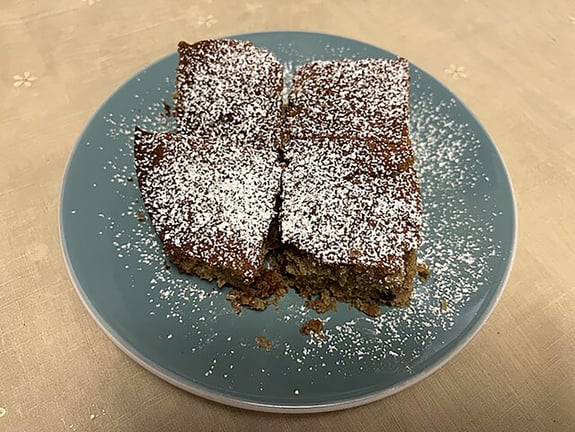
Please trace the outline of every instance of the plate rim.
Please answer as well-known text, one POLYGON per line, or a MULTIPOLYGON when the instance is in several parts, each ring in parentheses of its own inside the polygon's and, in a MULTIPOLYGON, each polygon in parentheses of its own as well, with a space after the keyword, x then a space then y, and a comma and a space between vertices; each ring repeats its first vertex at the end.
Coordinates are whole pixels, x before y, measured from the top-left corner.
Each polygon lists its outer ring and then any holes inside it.
MULTIPOLYGON (((483 327, 499 302, 508 283, 513 268, 517 250, 518 226, 517 206, 515 192, 509 171, 504 159, 491 136, 475 114, 467 106, 460 97, 434 76, 410 61, 410 65, 432 78, 462 106, 478 125, 490 142, 501 165, 510 190, 513 231, 511 235, 510 252, 503 277, 486 307, 483 315, 469 327, 467 334, 460 339, 446 355, 430 367, 407 379, 388 388, 363 396, 326 403, 285 405, 271 404, 240 399, 207 389, 199 383, 189 384, 174 377, 175 374, 140 353, 103 319, 82 288, 73 267, 70 255, 67 247, 63 224, 63 199, 73 159, 80 146, 82 137, 101 110, 119 90, 147 69, 164 61, 176 53, 173 51, 139 69, 118 85, 98 106, 88 119, 69 154, 61 181, 58 199, 58 226, 60 248, 68 275, 76 293, 92 318, 111 341, 122 351, 138 364, 161 379, 189 393, 211 401, 238 408, 261 412, 298 414, 326 412, 346 409, 368 404, 398 393, 428 378, 459 354, 471 341, 483 327)), ((326 36, 360 44, 395 55, 395 53, 367 42, 352 38, 329 33, 293 30, 274 30, 270 31, 249 32, 223 36, 215 39, 245 38, 275 34, 293 34, 317 37, 326 36)))

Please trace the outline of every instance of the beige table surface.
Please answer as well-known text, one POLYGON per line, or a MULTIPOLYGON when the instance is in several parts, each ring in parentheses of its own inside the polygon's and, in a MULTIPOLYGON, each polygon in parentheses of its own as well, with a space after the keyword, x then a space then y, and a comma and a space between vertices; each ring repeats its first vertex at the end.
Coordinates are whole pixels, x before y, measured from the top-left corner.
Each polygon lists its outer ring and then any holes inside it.
POLYGON ((0 431, 218 431, 222 430, 439 431, 575 431, 575 200, 572 193, 575 177, 575 4, 574 0, 529 1, 462 0, 458 1, 305 0, 288 2, 253 0, 247 3, 224 0, 146 2, 141 0, 1 0, 0 13, 0 431), (82 129, 103 100, 127 78, 151 62, 174 51, 177 40, 195 40, 245 32, 281 29, 302 29, 342 35, 371 43, 405 56, 449 86, 481 120, 498 145, 513 179, 519 215, 519 238, 515 264, 502 299, 484 328, 458 356, 429 378, 392 397, 356 409, 311 415, 279 415, 248 412, 207 401, 171 386, 134 363, 105 336, 81 304, 68 277, 60 250, 57 222, 60 185, 67 159, 82 129))

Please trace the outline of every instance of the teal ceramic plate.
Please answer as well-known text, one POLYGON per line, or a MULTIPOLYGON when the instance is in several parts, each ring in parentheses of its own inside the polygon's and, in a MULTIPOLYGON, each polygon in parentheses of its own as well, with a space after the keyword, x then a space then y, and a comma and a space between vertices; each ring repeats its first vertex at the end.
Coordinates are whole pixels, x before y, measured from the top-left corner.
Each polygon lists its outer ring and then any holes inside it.
MULTIPOLYGON (((302 300, 292 292, 264 312, 245 311, 238 317, 225 299, 227 289, 217 290, 214 285, 177 272, 165 262, 159 244, 143 208, 135 176, 132 152, 132 135, 135 125, 150 130, 168 130, 174 127, 163 103, 171 105, 177 59, 174 53, 144 69, 118 89, 95 114, 81 136, 69 160, 61 192, 60 225, 63 250, 72 279, 85 306, 109 337, 134 360, 160 377, 192 393, 230 405, 262 411, 305 412, 335 410, 364 404, 398 392, 429 375, 459 352, 485 322, 501 294, 512 261, 516 228, 514 202, 510 181, 498 151, 478 121, 452 93, 422 70, 412 65, 411 134, 417 152, 424 207, 424 243, 419 256, 431 266, 431 277, 424 283, 416 283, 412 307, 401 309, 384 308, 381 317, 372 318, 340 304, 338 312, 318 316, 324 323, 324 338, 300 335, 300 326, 318 314, 305 309, 302 300), (260 335, 272 344, 268 352, 255 342, 260 335)), ((330 35, 294 32, 273 32, 234 36, 273 51, 285 67, 287 83, 295 66, 314 59, 393 57, 391 53, 363 43, 330 35)))

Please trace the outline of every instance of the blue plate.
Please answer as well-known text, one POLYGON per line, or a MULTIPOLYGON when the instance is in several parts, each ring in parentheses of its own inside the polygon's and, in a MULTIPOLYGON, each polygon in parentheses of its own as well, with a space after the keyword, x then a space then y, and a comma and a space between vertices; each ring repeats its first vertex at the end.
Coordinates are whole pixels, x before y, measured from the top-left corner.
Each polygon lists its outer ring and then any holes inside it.
MULTIPOLYGON (((178 54, 172 54, 144 69, 119 88, 93 116, 76 145, 68 164, 61 193, 60 226, 63 251, 73 283, 88 310, 108 336, 134 360, 160 377, 192 393, 230 405, 262 411, 307 412, 335 410, 364 404, 398 392, 429 375, 459 352, 484 323, 501 295, 512 261, 516 234, 514 199, 508 175, 498 151, 475 117, 449 90, 419 68, 412 66, 411 135, 416 151, 424 205, 424 238, 420 258, 431 266, 431 277, 424 283, 417 283, 411 308, 384 308, 381 316, 375 319, 341 304, 338 311, 318 316, 324 323, 324 337, 300 335, 300 326, 318 314, 303 307, 303 301, 292 292, 264 312, 244 311, 238 316, 225 298, 227 292, 195 277, 181 275, 165 261, 160 245, 145 214, 135 176, 132 136, 135 125, 155 132, 174 128, 164 103, 171 105, 178 54), (268 351, 255 341, 260 336, 272 344, 268 351)), ((395 57, 387 51, 356 41, 330 35, 295 32, 272 32, 234 36, 274 52, 284 65, 287 83, 296 65, 315 59, 395 57)))

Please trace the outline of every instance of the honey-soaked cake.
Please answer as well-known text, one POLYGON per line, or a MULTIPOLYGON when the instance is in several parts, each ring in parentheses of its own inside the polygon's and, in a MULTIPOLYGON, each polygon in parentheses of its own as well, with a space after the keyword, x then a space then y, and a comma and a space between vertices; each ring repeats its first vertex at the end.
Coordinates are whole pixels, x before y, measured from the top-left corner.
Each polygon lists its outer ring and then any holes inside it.
POLYGON ((391 60, 375 59, 328 61, 316 61, 305 64, 297 69, 292 80, 292 87, 288 97, 288 105, 286 122, 288 135, 296 139, 327 138, 369 140, 380 153, 385 151, 386 157, 380 159, 390 173, 399 171, 413 165, 414 153, 408 134, 409 96, 409 87, 410 79, 408 62, 403 57, 391 60))
POLYGON ((319 61, 304 65, 296 71, 289 99, 287 126, 288 141, 284 145, 286 167, 282 180, 282 204, 280 219, 285 271, 294 287, 309 300, 308 304, 320 312, 335 307, 335 301, 348 302, 368 314, 377 315, 381 304, 401 306, 409 304, 417 271, 416 255, 419 246, 422 214, 420 191, 413 165, 414 153, 408 134, 409 100, 409 67, 404 59, 387 60, 367 59, 356 61, 319 61))
POLYGON ((248 140, 255 146, 269 145, 275 148, 279 148, 283 123, 281 107, 282 103, 283 75, 281 65, 272 53, 254 46, 251 42, 236 40, 219 39, 201 41, 191 44, 180 42, 178 46, 179 60, 176 76, 176 119, 179 133, 197 136, 227 136, 232 135, 239 140, 248 140))
POLYGON ((134 146, 136 171, 143 201, 153 226, 162 243, 165 254, 182 272, 190 273, 209 280, 217 279, 219 286, 228 283, 236 287, 248 287, 264 274, 264 257, 267 251, 266 241, 271 222, 275 215, 276 197, 279 191, 281 172, 277 152, 259 148, 251 142, 235 141, 228 137, 207 140, 173 133, 152 133, 136 129, 134 146))

